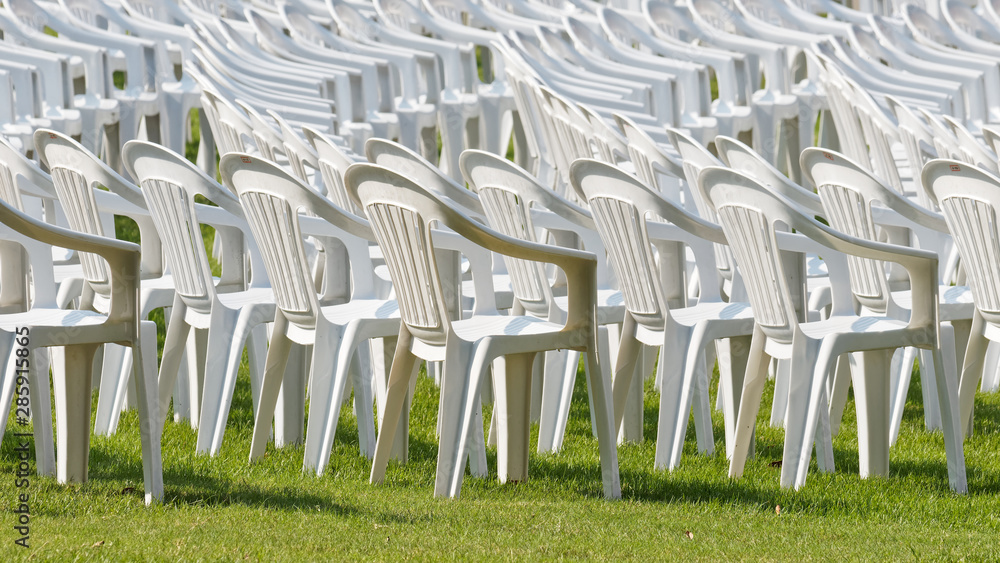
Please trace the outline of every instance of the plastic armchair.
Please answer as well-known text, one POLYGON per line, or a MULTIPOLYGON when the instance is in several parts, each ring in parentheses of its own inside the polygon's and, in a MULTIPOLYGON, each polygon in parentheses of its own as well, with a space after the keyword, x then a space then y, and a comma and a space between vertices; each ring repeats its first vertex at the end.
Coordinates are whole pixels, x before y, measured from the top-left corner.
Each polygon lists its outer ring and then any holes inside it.
POLYGON ((988 121, 997 121, 996 108, 1000 106, 1000 64, 995 57, 952 48, 940 43, 931 44, 917 40, 906 24, 896 25, 885 19, 872 16, 869 21, 870 27, 883 45, 891 46, 919 59, 949 66, 953 68, 964 68, 982 73, 982 89, 985 96, 989 113, 988 121))
MULTIPOLYGON (((991 109, 988 105, 983 79, 983 73, 974 70, 921 59, 882 43, 873 31, 851 26, 849 37, 852 44, 858 48, 856 52, 872 61, 883 61, 891 68, 902 70, 923 77, 952 81, 961 84, 966 97, 967 118, 971 121, 981 122, 988 118, 991 109)), ((1000 108, 993 107, 993 112, 1000 108)))
MULTIPOLYGON (((435 82, 434 78, 426 75, 435 69, 436 60, 428 56, 423 60, 418 53, 395 51, 385 46, 379 47, 352 42, 343 37, 335 35, 286 3, 280 9, 293 39, 303 44, 307 42, 342 56, 347 54, 371 58, 381 66, 384 60, 398 78, 398 87, 394 88, 393 110, 398 117, 400 142, 426 156, 430 154, 431 147, 422 145, 422 132, 436 129, 436 109, 433 104, 439 93, 429 91, 435 82), (420 64, 426 58, 430 58, 429 64, 420 64)), ((357 19, 363 19, 351 6, 341 5, 340 9, 346 13, 352 11, 357 19)), ((435 137, 433 152, 437 150, 435 137)))
MULTIPOLYGON (((119 40, 125 32, 142 39, 153 41, 154 54, 152 64, 153 68, 147 68, 151 63, 147 60, 146 73, 154 73, 153 84, 160 95, 159 122, 154 138, 177 152, 183 152, 185 148, 185 132, 190 111, 200 106, 200 88, 190 77, 182 74, 179 80, 175 75, 175 66, 168 52, 165 41, 171 41, 190 53, 191 43, 187 34, 180 34, 171 30, 164 31, 162 26, 148 25, 128 17, 101 0, 60 0, 59 4, 69 16, 73 23, 100 36, 119 40), (114 28, 118 33, 109 33, 114 28)), ((182 53, 181 66, 184 58, 182 53)))
MULTIPOLYGON (((388 140, 372 139, 366 144, 365 151, 370 162, 390 169, 420 183, 426 189, 445 199, 458 207, 467 215, 486 224, 485 209, 476 193, 457 183, 432 164, 403 146, 388 140)), ((501 310, 510 309, 514 302, 514 295, 511 289, 511 280, 502 259, 494 254, 492 273, 493 300, 489 305, 501 310)), ((478 307, 484 306, 474 302, 482 296, 475 288, 474 280, 462 280, 460 291, 453 294, 450 289, 461 280, 449 279, 443 280, 452 298, 450 306, 457 318, 460 312, 469 309, 470 305, 478 307)), ((442 267, 458 274, 459 263, 442 267)), ((448 259, 442 254, 436 259, 441 263, 448 259)))
MULTIPOLYGON (((157 73, 155 55, 155 43, 137 38, 103 32, 68 23, 53 13, 53 9, 60 10, 57 6, 43 7, 30 0, 14 0, 6 4, 6 9, 21 22, 39 29, 47 25, 62 37, 101 47, 107 51, 112 68, 122 68, 126 74, 126 86, 122 91, 112 87, 108 88, 108 96, 120 101, 124 107, 119 116, 121 141, 126 141, 137 137, 141 119, 146 123, 145 132, 151 139, 158 140, 160 136, 160 94, 156 82, 157 73)), ((116 160, 110 163, 113 168, 120 169, 120 163, 116 160)))
POLYGON ((390 138, 399 135, 398 120, 381 101, 382 97, 391 98, 391 93, 379 92, 379 79, 376 66, 369 64, 358 64, 311 51, 298 45, 284 34, 279 28, 271 24, 256 10, 247 9, 247 17, 257 34, 257 41, 262 50, 288 61, 325 71, 329 70, 347 73, 350 77, 341 80, 350 80, 350 88, 360 89, 360 97, 353 100, 350 107, 338 109, 338 116, 343 120, 340 126, 362 141, 369 134, 380 137, 390 138))
POLYGON ((119 150, 119 132, 120 102, 110 97, 113 86, 112 72, 108 64, 106 50, 92 45, 74 42, 63 38, 52 37, 35 28, 25 24, 5 9, 0 14, 0 26, 3 30, 5 41, 63 55, 79 57, 82 64, 85 90, 82 94, 67 93, 71 96, 74 109, 80 111, 82 123, 82 141, 95 153, 104 148, 110 162, 114 162, 119 150))
POLYGON ((666 124, 690 129, 692 133, 701 136, 718 134, 718 123, 709 113, 711 99, 708 69, 702 64, 659 57, 639 52, 615 39, 604 37, 600 32, 592 30, 577 18, 565 17, 564 24, 575 45, 588 60, 601 62, 612 61, 628 67, 638 76, 637 80, 650 84, 653 98, 653 115, 666 124), (659 107, 662 102, 667 107, 659 107), (667 92, 661 91, 665 87, 667 92))
POLYGON ((186 342, 191 330, 208 330, 196 351, 197 381, 203 381, 203 389, 192 402, 192 419, 198 419, 199 432, 196 451, 216 455, 220 447, 245 343, 253 362, 254 392, 259 388, 259 375, 254 368, 263 364, 265 334, 258 331, 252 341, 248 341, 255 328, 273 320, 275 308, 274 298, 238 201, 234 195, 208 177, 182 157, 160 146, 133 140, 122 149, 126 168, 139 184, 162 242, 176 285, 159 373, 161 425, 165 419, 186 342), (221 260, 223 271, 218 283, 212 278, 199 224, 212 224, 223 243, 221 260), (201 196, 220 207, 211 207, 195 203, 195 196, 201 196), (251 252, 244 256, 243 245, 250 244, 251 252), (245 279, 247 265, 251 273, 250 280, 245 279))
POLYGON ((379 0, 374 3, 380 23, 378 30, 382 41, 401 47, 407 47, 431 52, 441 59, 442 88, 438 102, 438 127, 441 133, 442 151, 442 167, 452 178, 460 178, 460 172, 457 167, 458 158, 464 148, 477 148, 481 140, 481 116, 482 110, 475 85, 478 80, 475 57, 475 49, 470 45, 456 45, 446 41, 426 37, 410 31, 411 26, 421 27, 420 21, 425 14, 404 0, 379 0))
MULTIPOLYGON (((352 380, 362 455, 372 456, 375 444, 371 371, 366 343, 370 338, 389 338, 399 331, 399 306, 396 301, 376 298, 368 241, 373 238, 369 225, 351 215, 344 213, 312 189, 271 163, 243 153, 231 153, 220 161, 220 173, 226 185, 239 195, 273 286, 277 307, 255 420, 249 460, 254 461, 264 454, 280 385, 290 387, 295 375, 287 372, 286 365, 293 345, 312 346, 309 424, 307 430, 303 469, 322 476, 328 463, 349 375, 352 380), (346 249, 351 264, 349 284, 326 283, 326 294, 317 296, 304 254, 302 233, 309 230, 327 237, 336 237, 346 249), (338 296, 341 304, 321 305, 333 301, 338 296), (302 210, 316 217, 301 216, 302 210)), ((294 390, 286 388, 284 394, 305 392, 300 379, 294 390)), ((327 272, 334 272, 334 266, 328 263, 327 272)), ((328 251, 326 257, 339 256, 328 251)))
POLYGON ((81 136, 83 124, 80 111, 73 107, 72 82, 70 75, 70 56, 46 52, 0 43, 0 51, 5 57, 0 67, 7 72, 7 77, 11 82, 8 97, 2 104, 11 111, 5 111, 2 120, 5 136, 17 138, 27 153, 33 152, 30 136, 34 128, 43 127, 55 129, 70 135, 81 136), (16 91, 18 95, 11 99, 10 95, 16 91))
MULTIPOLYGON (((684 211, 632 177, 614 167, 591 160, 579 160, 574 163, 571 174, 574 187, 585 194, 621 285, 626 311, 616 366, 614 391, 616 420, 620 425, 624 412, 624 404, 630 387, 642 383, 635 375, 641 344, 662 347, 660 370, 662 374, 655 468, 673 469, 678 466, 693 402, 699 451, 710 453, 714 450, 708 399, 708 369, 705 357, 707 346, 717 339, 750 336, 753 328, 753 318, 748 303, 725 302, 720 295, 713 253, 709 249, 710 243, 727 244, 720 228, 684 211), (685 281, 663 262, 668 255, 683 259, 681 244, 692 248, 701 276, 701 288, 697 305, 687 306, 685 281), (654 246, 659 250, 660 264, 658 269, 652 253, 654 246), (663 218, 665 224, 651 218, 663 218)), ((727 399, 739 399, 741 369, 723 370, 723 392, 727 399), (737 381, 727 378, 725 374, 736 376, 737 381)), ((731 450, 737 403, 726 400, 727 453, 731 450)))
MULTIPOLYGON (((599 351, 606 371, 600 377, 607 379, 611 377, 609 357, 613 352, 609 332, 616 329, 608 325, 621 325, 624 313, 620 292, 614 285, 614 278, 606 262, 604 248, 589 211, 574 204, 541 185, 527 172, 501 157, 487 152, 470 150, 463 153, 459 165, 469 185, 479 196, 491 228, 509 236, 539 243, 538 229, 544 229, 554 241, 564 247, 578 238, 584 250, 595 253, 598 259, 597 298, 597 323, 602 327, 599 337, 599 351)), ((579 352, 546 352, 539 418, 538 452, 557 451, 561 449, 579 362, 579 352)), ((568 302, 566 295, 554 295, 550 280, 540 264, 504 257, 517 303, 516 312, 530 314, 561 325, 566 319, 568 302)), ((641 424, 626 437, 641 436, 641 424)))
POLYGON ((481 133, 480 137, 482 149, 496 154, 506 154, 511 132, 512 123, 510 114, 514 107, 513 93, 507 83, 503 57, 494 45, 499 32, 465 25, 457 21, 441 16, 430 2, 422 2, 425 11, 417 11, 420 24, 428 31, 447 41, 457 44, 469 43, 479 50, 480 64, 486 84, 480 81, 478 72, 472 75, 475 92, 478 96, 481 107, 480 122, 481 133))
MULTIPOLYGON (((5 139, 0 138, 0 199, 18 211, 26 213, 51 224, 65 224, 65 214, 58 200, 58 196, 51 176, 42 170, 5 139)), ((83 292, 84 281, 84 273, 77 254, 62 249, 60 258, 53 260, 54 285, 50 289, 57 292, 53 295, 53 301, 56 307, 65 308, 83 292)), ((39 282, 34 289, 35 299, 39 299, 39 292, 44 291, 39 282)), ((55 259, 56 252, 50 252, 49 258, 55 259)), ((0 303, 7 303, 7 298, 0 298, 0 303)), ((0 287, 0 291, 7 292, 4 288, 0 287)), ((10 284, 11 290, 16 284, 10 284)))
MULTIPOLYGON (((119 175, 73 139, 51 130, 39 129, 33 139, 41 162, 49 169, 61 204, 66 213, 69 227, 77 231, 101 236, 114 231, 112 215, 125 215, 135 221, 139 229, 142 254, 142 279, 139 289, 140 318, 146 318, 153 309, 170 306, 174 295, 174 282, 171 275, 164 271, 161 241, 137 187, 119 175), (96 186, 104 186, 108 191, 100 190, 96 186)), ((131 370, 127 349, 114 347, 105 351, 95 430, 98 434, 109 435, 115 431, 131 370)), ((110 298, 101 287, 88 283, 81 301, 82 307, 104 310, 110 298)), ((84 270, 100 271, 104 266, 92 263, 93 259, 81 255, 84 270)))
MULTIPOLYGON (((25 312, 0 315, 0 357, 12 360, 11 367, 31 369, 34 373, 29 380, 37 444, 43 447, 37 459, 39 471, 50 472, 53 464, 47 373, 40 373, 34 350, 46 347, 61 347, 61 351, 54 354, 54 387, 57 444, 56 477, 60 483, 87 481, 90 438, 91 397, 94 356, 100 344, 114 343, 131 348, 133 369, 143 377, 136 377, 145 502, 161 501, 163 496, 162 468, 157 393, 155 381, 156 346, 155 325, 148 321, 140 321, 138 284, 140 267, 140 249, 134 244, 52 226, 29 217, 0 202, 0 228, 3 238, 34 246, 39 256, 52 250, 33 245, 31 241, 76 250, 83 256, 88 281, 100 294, 110 295, 105 314, 87 310, 68 310, 37 302, 25 312), (30 349, 25 361, 13 351, 16 344, 30 349)), ((14 369, 5 369, 2 413, 5 421, 17 381, 14 369)), ((37 269, 33 273, 40 281, 45 275, 37 269)), ((3 283, 7 284, 8 267, 5 263, 3 283)))
MULTIPOLYGON (((722 48, 751 53, 757 57, 766 80, 764 89, 755 91, 752 98, 756 119, 754 131, 754 147, 766 158, 780 168, 783 164, 795 167, 793 154, 798 151, 787 143, 792 139, 785 135, 779 136, 783 122, 799 116, 799 100, 792 94, 788 47, 737 34, 738 24, 743 23, 736 13, 714 0, 694 0, 690 5, 690 16, 701 32, 701 38, 722 48)), ((798 143, 797 135, 794 139, 798 143)))
MULTIPOLYGON (((750 96, 740 92, 741 81, 737 73, 736 58, 721 55, 706 49, 698 50, 689 45, 684 45, 653 36, 648 29, 649 23, 643 20, 637 23, 631 21, 625 16, 614 10, 603 8, 597 12, 604 32, 611 41, 630 48, 634 44, 664 58, 679 59, 706 65, 714 72, 718 88, 718 99, 699 102, 710 109, 710 115, 717 120, 720 134, 735 136, 744 131, 752 131, 752 110, 746 103, 750 96)), ((747 78, 743 76, 742 87, 746 87, 747 78)))
POLYGON ((343 175, 351 164, 360 161, 356 158, 352 158, 345 150, 323 133, 304 126, 303 133, 308 141, 315 149, 317 156, 317 164, 325 189, 324 195, 340 208, 363 218, 363 212, 351 200, 343 183, 343 175))
POLYGON ((637 177, 647 186, 657 189, 665 198, 683 205, 688 209, 692 208, 690 192, 685 193, 681 181, 684 177, 684 170, 679 158, 667 151, 668 147, 655 142, 648 134, 627 117, 615 114, 614 119, 628 142, 628 152, 637 177))
POLYGON ((942 159, 929 161, 922 172, 924 184, 935 194, 954 237, 965 268, 975 304, 975 311, 959 385, 961 431, 967 436, 972 433, 975 387, 984 377, 986 369, 995 370, 988 360, 987 350, 996 339, 997 307, 998 300, 995 283, 998 260, 995 255, 997 235, 993 223, 1000 194, 1000 179, 994 174, 959 161, 942 159))
MULTIPOLYGON (((557 349, 573 349, 586 353, 592 375, 601 373, 597 350, 596 299, 596 261, 592 254, 513 239, 484 227, 451 205, 435 197, 406 178, 376 165, 356 164, 349 169, 344 182, 362 204, 383 249, 400 301, 402 321, 389 379, 387 400, 371 474, 372 483, 382 482, 416 359, 443 360, 440 436, 435 495, 454 497, 460 494, 470 430, 478 404, 480 386, 493 359, 505 356, 505 376, 495 380, 494 390, 498 412, 498 475, 501 482, 526 480, 528 467, 531 369, 535 353, 557 349), (565 272, 568 283, 569 315, 564 326, 531 316, 482 314, 460 321, 449 320, 445 298, 437 271, 431 227, 437 223, 492 251, 527 260, 553 263, 565 272), (405 229, 413 235, 404 239, 396 234, 405 229)), ((591 384, 597 429, 604 495, 609 498, 621 497, 609 381, 603 379, 591 384)))
MULTIPOLYGON (((698 180, 717 206, 721 222, 746 283, 756 319, 736 428, 735 446, 730 465, 730 476, 741 476, 751 442, 770 356, 790 358, 793 364, 780 486, 798 489, 805 485, 812 448, 816 442, 820 469, 832 470, 832 449, 826 437, 814 438, 826 414, 825 381, 836 357, 852 351, 852 367, 858 416, 860 469, 861 478, 888 473, 889 431, 889 350, 912 345, 932 350, 942 413, 949 481, 952 490, 963 494, 967 489, 957 386, 946 378, 938 340, 937 303, 937 257, 930 252, 854 238, 837 232, 803 214, 753 180, 732 170, 711 167, 703 170, 698 180), (834 301, 832 315, 825 321, 798 323, 777 251, 803 235, 824 246, 851 256, 899 263, 908 271, 915 297, 909 323, 871 313, 856 315, 850 300, 834 301), (793 235, 775 231, 779 222, 796 231, 793 235)), ((887 293, 885 278, 872 271, 871 284, 887 293)))
POLYGON ((981 129, 984 143, 989 147, 992 148, 995 153, 1000 150, 1000 127, 993 125, 984 125, 981 129))
POLYGON ((935 211, 939 208, 932 192, 922 184, 922 178, 918 172, 930 160, 937 157, 933 135, 924 120, 911 108, 906 104, 893 96, 886 96, 885 100, 890 110, 896 118, 899 136, 908 159, 916 190, 918 202, 924 207, 935 211))
MULTIPOLYGON (((868 172, 841 155, 827 150, 810 148, 801 154, 804 172, 819 190, 830 226, 853 237, 877 241, 881 231, 887 231, 888 241, 925 249, 945 257, 951 245, 951 237, 943 216, 922 208, 890 189, 868 172), (897 232, 882 228, 876 230, 875 223, 895 225, 897 232), (902 237, 898 231, 900 227, 906 229, 902 237), (874 215, 880 211, 881 215, 877 220, 874 215)), ((947 378, 958 381, 956 366, 962 363, 961 347, 968 339, 967 335, 974 311, 972 294, 966 286, 950 286, 942 282, 946 279, 945 261, 939 263, 938 317, 940 322, 940 340, 947 378)), ((913 362, 914 350, 907 348, 897 369, 893 370, 890 386, 892 397, 890 427, 890 444, 895 443, 909 386, 913 362)), ((911 290, 896 290, 890 278, 890 293, 862 302, 871 310, 902 319, 909 316, 910 303, 917 298, 911 290)), ((940 415, 936 407, 935 364, 927 351, 921 351, 919 358, 922 370, 925 420, 929 429, 940 428, 940 415)), ((884 266, 877 262, 859 259, 848 260, 855 295, 866 294, 866 289, 861 286, 872 271, 885 272, 884 266)), ((835 389, 834 404, 846 397, 846 389, 835 389)))

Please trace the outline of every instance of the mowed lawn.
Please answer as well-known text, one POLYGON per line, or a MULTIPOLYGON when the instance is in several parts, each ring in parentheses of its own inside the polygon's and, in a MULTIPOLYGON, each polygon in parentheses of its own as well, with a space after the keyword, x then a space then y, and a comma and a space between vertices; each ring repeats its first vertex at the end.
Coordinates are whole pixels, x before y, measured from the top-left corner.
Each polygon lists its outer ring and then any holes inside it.
MULTIPOLYGON (((728 479, 721 416, 715 416, 716 455, 698 456, 691 428, 680 468, 669 473, 652 469, 658 396, 647 381, 645 401, 645 443, 620 446, 622 501, 602 499, 596 439, 591 436, 583 372, 578 378, 565 448, 560 454, 532 455, 527 483, 499 485, 494 469, 486 480, 467 476, 460 499, 432 498, 436 454, 435 423, 438 392, 432 380, 421 375, 413 405, 409 464, 390 466, 385 484, 376 487, 367 482, 370 463, 360 456, 352 409, 342 415, 330 466, 322 477, 302 473, 302 447, 269 448, 265 459, 252 465, 247 463, 252 425, 251 396, 244 364, 221 453, 215 459, 194 454, 196 433, 188 424, 168 422, 163 437, 165 503, 148 508, 142 502, 141 460, 136 413, 127 412, 115 437, 92 439, 89 484, 64 486, 52 479, 31 477, 30 549, 15 546, 14 515, 16 454, 14 437, 8 433, 0 449, 0 500, 4 507, 1 559, 220 560, 573 559, 653 560, 670 558, 723 559, 998 559, 1000 546, 1000 395, 977 396, 975 435, 965 442, 970 494, 958 496, 948 490, 942 435, 924 432, 918 381, 911 388, 900 439, 892 451, 890 477, 859 480, 853 401, 849 403, 842 430, 835 440, 836 473, 819 475, 813 466, 806 486, 796 493, 779 488, 778 479, 783 431, 768 428, 765 408, 758 423, 758 454, 739 481, 728 479)), ((496 451, 489 449, 489 462, 495 469, 496 451)))

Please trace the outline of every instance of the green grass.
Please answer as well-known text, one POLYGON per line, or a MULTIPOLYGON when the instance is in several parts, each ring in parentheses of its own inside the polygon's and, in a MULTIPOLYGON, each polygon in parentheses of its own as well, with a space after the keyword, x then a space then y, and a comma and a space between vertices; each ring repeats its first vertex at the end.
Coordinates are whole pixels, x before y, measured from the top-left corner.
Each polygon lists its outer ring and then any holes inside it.
MULTIPOLYGON (((527 483, 499 485, 494 469, 486 479, 467 477, 459 500, 432 498, 437 443, 434 434, 438 392, 430 379, 420 376, 413 407, 409 464, 390 464, 385 485, 368 485, 369 463, 359 455, 355 421, 349 409, 342 415, 329 468, 321 478, 301 473, 302 447, 272 448, 260 463, 247 464, 252 422, 251 399, 244 365, 221 453, 216 458, 194 455, 196 433, 187 424, 168 422, 163 437, 165 503, 147 508, 142 503, 141 460, 135 411, 125 412, 117 436, 92 439, 89 483, 67 487, 47 478, 32 477, 30 550, 13 546, 15 440, 8 434, 0 451, 0 498, 6 507, 1 559, 234 559, 281 560, 436 558, 572 559, 609 558, 643 560, 688 557, 700 559, 840 559, 844 558, 995 559, 1000 556, 997 534, 1000 521, 1000 396, 979 396, 975 433, 966 443, 970 495, 961 497, 948 491, 942 436, 923 431, 918 382, 911 390, 900 440, 892 451, 890 477, 859 480, 853 402, 849 403, 841 433, 835 440, 836 473, 819 475, 813 466, 806 486, 797 493, 780 489, 774 461, 780 457, 783 432, 766 427, 766 407, 758 424, 758 453, 741 480, 729 480, 724 455, 698 456, 690 429, 681 467, 671 473, 652 470, 658 396, 647 383, 645 402, 645 442, 619 447, 623 500, 602 499, 596 440, 590 436, 584 380, 578 378, 565 448, 559 455, 532 455, 527 483)), ((721 417, 715 416, 716 452, 723 451, 721 417)), ((489 449, 490 466, 495 467, 495 449, 489 449)))

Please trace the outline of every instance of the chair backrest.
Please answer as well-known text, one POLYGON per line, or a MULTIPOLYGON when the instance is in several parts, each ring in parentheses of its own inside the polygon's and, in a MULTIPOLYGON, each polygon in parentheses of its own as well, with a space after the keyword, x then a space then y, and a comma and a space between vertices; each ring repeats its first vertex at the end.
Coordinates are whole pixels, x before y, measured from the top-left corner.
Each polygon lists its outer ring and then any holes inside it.
MULTIPOLYGON (((934 138, 927 125, 917 113, 903 102, 891 95, 886 95, 885 99, 888 106, 895 116, 897 121, 897 130, 912 171, 921 170, 927 161, 938 156, 934 147, 934 138)), ((917 186, 917 196, 923 206, 933 209, 937 209, 937 203, 930 191, 923 186, 919 174, 914 174, 914 182, 917 186)))
MULTIPOLYGON (((127 202, 137 206, 141 209, 145 208, 145 202, 139 189, 119 175, 73 139, 61 133, 46 129, 38 129, 34 135, 34 142, 41 161, 50 171, 55 188, 66 215, 70 227, 75 230, 98 236, 110 236, 105 231, 95 197, 95 189, 100 185, 123 197, 127 202)), ((104 260, 90 253, 81 253, 81 262, 85 277, 98 294, 105 295, 110 291, 111 274, 104 260)))
POLYGON ((417 153, 398 143, 386 139, 370 138, 365 145, 365 153, 370 162, 390 169, 415 181, 425 188, 456 203, 466 214, 476 217, 484 217, 484 208, 475 193, 458 184, 434 165, 417 153))
POLYGON ((51 177, 40 169, 20 151, 13 146, 4 138, 0 136, 0 199, 18 211, 24 212, 21 190, 27 184, 32 187, 36 188, 40 195, 54 196, 56 192, 51 177))
POLYGON ((344 150, 325 134, 307 126, 302 128, 304 135, 316 150, 318 156, 317 164, 326 189, 326 196, 336 205, 359 216, 363 216, 361 209, 350 199, 343 182, 343 175, 349 166, 356 162, 348 156, 344 150))
POLYGON ((976 306, 986 320, 994 324, 1000 324, 1000 236, 997 229, 1000 200, 1000 177, 961 161, 944 159, 936 159, 927 163, 922 172, 923 182, 936 196, 958 248, 976 306))
POLYGON ((994 173, 999 173, 997 155, 991 147, 985 145, 971 133, 964 123, 948 115, 941 115, 942 119, 952 131, 958 143, 958 148, 964 156, 963 160, 971 162, 994 173))
POLYGON ((797 329, 798 322, 776 240, 777 224, 797 228, 810 218, 798 214, 758 182, 735 170, 716 167, 704 168, 699 177, 702 188, 716 204, 719 218, 737 266, 742 274, 756 323, 768 337, 781 342, 790 342, 797 329))
POLYGON ((627 140, 627 150, 637 177, 648 186, 659 190, 663 196, 676 202, 681 202, 681 192, 680 179, 684 177, 684 170, 682 165, 670 156, 644 131, 629 118, 616 113, 613 118, 627 140))
MULTIPOLYGON (((202 233, 195 208, 195 197, 201 196, 238 218, 243 219, 243 211, 239 201, 233 194, 184 158, 164 147, 149 142, 132 140, 123 147, 123 161, 128 172, 139 184, 156 228, 163 243, 164 252, 172 271, 176 290, 188 306, 204 311, 209 310, 215 294, 215 287, 202 233)), ((242 281, 245 267, 243 249, 223 249, 231 253, 221 257, 224 284, 229 278, 242 281)), ((255 276, 263 275, 263 264, 251 264, 251 270, 255 276)))
MULTIPOLYGON (((685 178, 695 201, 700 216, 707 221, 718 222, 716 211, 708 194, 700 191, 698 179, 701 171, 707 167, 725 165, 703 145, 688 135, 676 129, 667 128, 668 137, 682 157, 682 165, 685 178)), ((721 274, 728 279, 732 279, 732 265, 730 253, 725 247, 715 246, 717 265, 721 274)))
MULTIPOLYGON (((487 153, 473 153, 467 151, 462 154, 459 165, 463 173, 478 194, 488 222, 492 228, 508 236, 532 242, 539 242, 531 214, 531 206, 537 199, 532 188, 537 186, 540 190, 546 190, 534 183, 527 173, 519 174, 512 163, 510 167, 499 168, 496 161, 487 153)), ((504 256, 504 261, 509 274, 514 295, 527 311, 539 316, 547 316, 552 298, 552 292, 542 263, 504 256)))
POLYGON ((211 107, 214 117, 210 124, 213 128, 213 134, 220 156, 231 152, 245 152, 251 147, 256 148, 256 142, 253 129, 246 114, 234 106, 231 102, 220 95, 203 86, 202 97, 207 102, 202 105, 211 107))
MULTIPOLYGON (((893 202, 890 190, 870 173, 851 161, 846 156, 824 149, 807 149, 801 156, 803 170, 816 186, 826 211, 825 215, 832 228, 857 238, 874 241, 879 240, 879 230, 873 221, 872 204, 882 203, 888 205, 893 202)), ((848 261, 852 291, 862 305, 877 312, 886 312, 889 301, 889 289, 886 282, 886 265, 881 262, 848 255, 848 261)))
POLYGON ((220 162, 220 173, 226 186, 238 194, 254 237, 260 249, 274 292, 276 304, 290 321, 306 326, 313 326, 318 309, 318 301, 308 262, 305 257, 300 220, 301 211, 316 216, 331 224, 331 233, 324 235, 339 238, 347 247, 351 262, 351 288, 354 295, 372 290, 374 283, 368 248, 368 239, 373 236, 368 226, 353 216, 342 213, 321 195, 274 163, 243 153, 233 153, 223 156, 220 162))
MULTIPOLYGON (((665 294, 665 284, 654 256, 649 234, 649 224, 661 218, 698 238, 726 244, 719 228, 692 215, 627 173, 611 165, 594 160, 580 159, 573 163, 570 175, 575 189, 586 196, 599 232, 620 285, 626 307, 631 315, 642 324, 662 328, 671 301, 684 303, 686 294, 684 284, 671 284, 674 294, 665 294)), ((701 284, 702 299, 718 298, 719 284, 711 283, 714 268, 708 267, 701 284)))
POLYGON ((718 135, 715 142, 720 157, 729 167, 742 172, 756 179, 762 184, 809 211, 816 214, 824 214, 823 204, 818 196, 813 192, 791 181, 778 170, 769 162, 751 148, 738 140, 727 136, 718 135))
POLYGON ((444 202, 408 178, 392 170, 374 164, 358 163, 349 168, 345 176, 345 182, 349 191, 355 193, 369 220, 379 245, 382 249, 399 304, 401 318, 411 333, 422 340, 441 345, 445 344, 450 330, 449 314, 433 248, 431 230, 438 222, 453 228, 460 223, 472 223, 470 219, 455 207, 444 202))

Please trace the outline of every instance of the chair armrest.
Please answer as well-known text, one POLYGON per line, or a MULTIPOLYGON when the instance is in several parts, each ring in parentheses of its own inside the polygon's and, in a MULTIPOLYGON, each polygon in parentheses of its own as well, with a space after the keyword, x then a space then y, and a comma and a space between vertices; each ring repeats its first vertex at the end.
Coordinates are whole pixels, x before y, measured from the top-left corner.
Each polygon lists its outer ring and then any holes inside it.
POLYGON ((0 200, 0 221, 12 229, 28 237, 50 245, 98 255, 108 262, 111 279, 110 302, 108 310, 108 322, 126 322, 135 324, 134 332, 138 331, 138 306, 140 270, 140 248, 137 244, 79 232, 45 223, 15 210, 0 200))

